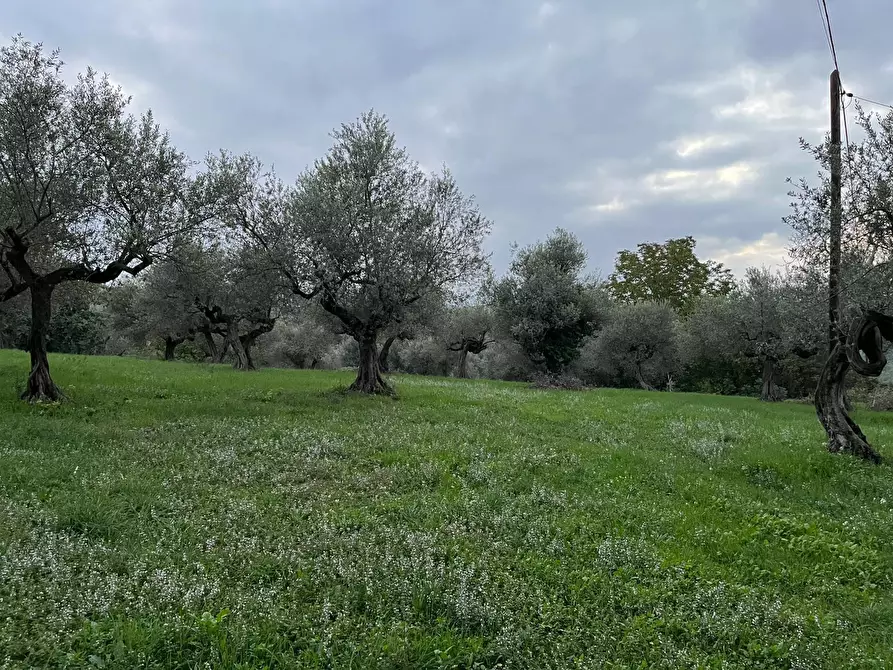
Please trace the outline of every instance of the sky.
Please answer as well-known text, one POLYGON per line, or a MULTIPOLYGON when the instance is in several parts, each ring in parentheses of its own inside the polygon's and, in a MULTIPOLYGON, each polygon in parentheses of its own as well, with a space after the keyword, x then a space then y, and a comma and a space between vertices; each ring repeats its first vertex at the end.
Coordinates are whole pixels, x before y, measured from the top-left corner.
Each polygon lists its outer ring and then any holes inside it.
MULTIPOLYGON (((424 168, 435 170, 445 163, 494 225, 488 244, 497 273, 510 263, 512 242, 523 246, 542 240, 559 225, 577 235, 588 249, 590 269, 609 275, 618 250, 692 234, 700 257, 721 261, 740 275, 748 265, 779 265, 785 258, 788 178, 815 175, 816 168, 799 146, 799 137, 818 142, 828 127, 828 79, 833 65, 814 0, 382 0, 6 0, 0 3, 0 32, 5 40, 18 33, 60 51, 70 75, 89 66, 107 73, 132 96, 135 112, 151 108, 179 147, 197 159, 220 149, 251 151, 289 182, 329 148, 333 129, 372 108, 388 116, 398 140, 424 168)), ((844 88, 861 96, 893 103, 893 51, 887 30, 893 19, 891 0, 828 0, 844 88)))

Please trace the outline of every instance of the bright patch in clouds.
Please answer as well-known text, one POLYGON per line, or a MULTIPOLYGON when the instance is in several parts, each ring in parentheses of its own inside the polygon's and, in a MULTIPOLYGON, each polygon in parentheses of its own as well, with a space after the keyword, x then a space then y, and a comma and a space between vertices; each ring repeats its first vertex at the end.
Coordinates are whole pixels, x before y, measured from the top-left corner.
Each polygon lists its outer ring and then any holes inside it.
POLYGON ((555 4, 551 2, 545 2, 540 5, 537 14, 539 21, 544 22, 557 13, 557 8, 555 4))
POLYGON ((644 178, 643 183, 647 190, 658 197, 666 195, 675 196, 685 199, 704 200, 724 199, 731 196, 745 185, 756 180, 759 173, 751 163, 739 162, 734 164, 714 169, 692 170, 669 170, 650 174, 644 178))
POLYGON ((746 242, 736 238, 726 239, 714 238, 703 238, 698 241, 698 254, 721 263, 730 269, 739 277, 743 277, 746 268, 764 266, 777 269, 783 266, 788 258, 786 246, 788 240, 777 232, 771 232, 754 241, 746 242))
POLYGON ((765 90, 751 93, 737 103, 718 107, 713 111, 720 118, 744 117, 768 121, 781 121, 794 120, 806 122, 814 122, 821 113, 818 109, 798 103, 795 95, 789 91, 781 90, 765 90))
POLYGON ((737 138, 729 136, 717 135, 684 137, 677 140, 673 143, 676 153, 679 157, 686 158, 702 154, 707 152, 732 146, 737 143, 737 138))
POLYGON ((628 205, 615 196, 611 201, 593 206, 592 210, 599 213, 609 213, 622 211, 626 209, 628 205))

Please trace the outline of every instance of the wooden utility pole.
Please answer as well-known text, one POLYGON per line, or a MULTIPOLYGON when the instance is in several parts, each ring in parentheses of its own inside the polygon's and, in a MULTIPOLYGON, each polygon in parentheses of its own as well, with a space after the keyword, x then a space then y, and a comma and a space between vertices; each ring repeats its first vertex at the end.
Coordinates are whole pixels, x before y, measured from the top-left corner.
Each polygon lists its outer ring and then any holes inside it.
POLYGON ((830 235, 829 242, 830 250, 829 277, 829 345, 831 352, 841 337, 840 318, 840 278, 842 223, 841 135, 840 115, 841 101, 841 90, 838 70, 833 70, 830 79, 830 117, 831 121, 830 156, 831 175, 830 212, 830 235))

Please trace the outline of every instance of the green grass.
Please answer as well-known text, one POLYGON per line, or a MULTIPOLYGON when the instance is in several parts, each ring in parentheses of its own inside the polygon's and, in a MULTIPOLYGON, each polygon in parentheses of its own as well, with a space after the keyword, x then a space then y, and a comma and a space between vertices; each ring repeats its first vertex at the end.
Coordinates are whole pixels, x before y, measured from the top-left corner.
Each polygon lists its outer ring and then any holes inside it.
MULTIPOLYGON (((804 668, 893 667, 893 471, 828 454, 811 406, 765 405, 749 399, 623 391, 545 392, 510 384, 399 377, 400 399, 352 397, 331 391, 351 381, 346 374, 266 370, 246 374, 219 367, 105 358, 53 356, 54 376, 72 400, 60 406, 29 406, 15 400, 27 371, 26 355, 0 351, 0 668, 232 668, 804 668)), ((857 418, 885 455, 893 456, 893 416, 863 413, 857 418)))

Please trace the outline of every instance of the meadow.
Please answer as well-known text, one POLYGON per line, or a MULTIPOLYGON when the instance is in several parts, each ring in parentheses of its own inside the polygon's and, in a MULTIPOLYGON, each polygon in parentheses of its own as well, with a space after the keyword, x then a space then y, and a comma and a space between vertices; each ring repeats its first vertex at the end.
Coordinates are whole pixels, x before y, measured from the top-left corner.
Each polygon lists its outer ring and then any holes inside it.
MULTIPOLYGON (((27 354, 2 350, 0 357, 0 668, 893 668, 893 470, 826 453, 812 406, 792 403, 765 405, 753 399, 629 391, 538 391, 518 384, 396 376, 399 399, 356 397, 337 391, 353 380, 350 373, 272 370, 241 374, 224 367, 97 357, 51 356, 54 376, 71 400, 59 405, 29 406, 16 399, 28 370, 27 354)), ((893 458, 893 415, 858 412, 857 419, 884 455, 893 458)))

